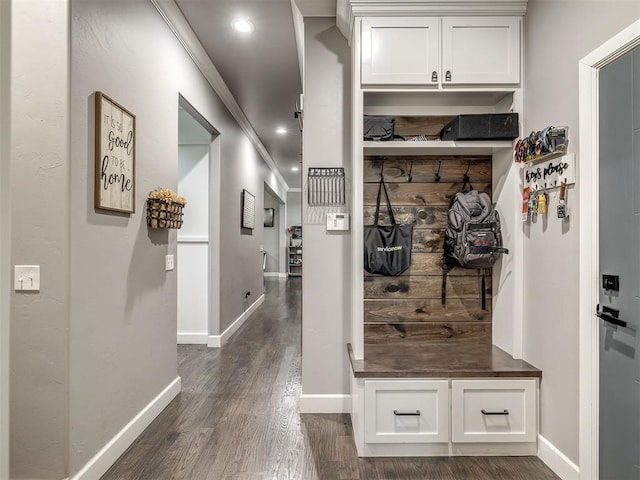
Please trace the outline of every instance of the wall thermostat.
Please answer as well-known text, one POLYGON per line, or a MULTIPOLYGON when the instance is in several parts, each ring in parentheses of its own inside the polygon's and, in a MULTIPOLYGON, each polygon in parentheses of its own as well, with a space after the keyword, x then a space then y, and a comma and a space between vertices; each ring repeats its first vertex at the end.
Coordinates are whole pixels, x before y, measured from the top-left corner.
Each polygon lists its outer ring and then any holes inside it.
POLYGON ((327 218, 327 231, 349 231, 349 213, 327 213, 326 220, 327 218))

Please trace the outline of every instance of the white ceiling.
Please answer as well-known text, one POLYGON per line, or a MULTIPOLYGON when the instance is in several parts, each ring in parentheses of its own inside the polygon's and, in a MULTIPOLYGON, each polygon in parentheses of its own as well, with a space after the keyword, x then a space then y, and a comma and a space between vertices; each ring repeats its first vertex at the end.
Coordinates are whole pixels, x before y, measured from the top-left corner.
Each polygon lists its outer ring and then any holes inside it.
MULTIPOLYGON (((302 84, 297 51, 291 0, 175 0, 178 6, 200 41, 263 144, 273 159, 290 188, 301 188, 301 171, 293 172, 291 167, 300 166, 302 150, 300 126, 294 114, 302 89, 302 84), (254 31, 248 34, 237 33, 231 25, 235 18, 249 19, 255 26, 254 31), (288 130, 285 135, 278 134, 275 130, 282 125, 288 130)), ((301 13, 308 16, 335 16, 336 0, 296 0, 301 13)))

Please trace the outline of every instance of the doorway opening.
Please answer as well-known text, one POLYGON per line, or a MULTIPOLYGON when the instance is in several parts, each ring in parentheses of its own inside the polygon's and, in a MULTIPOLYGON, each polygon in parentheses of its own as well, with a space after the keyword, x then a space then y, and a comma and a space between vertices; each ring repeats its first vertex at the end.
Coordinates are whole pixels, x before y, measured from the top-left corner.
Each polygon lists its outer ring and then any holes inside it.
POLYGON ((264 197, 263 201, 264 207, 263 260, 263 271, 264 277, 275 277, 286 278, 285 251, 287 238, 286 217, 286 203, 273 190, 265 181, 264 186, 264 197))
POLYGON ((219 328, 219 303, 220 281, 219 261, 220 201, 220 134, 181 96, 179 101, 178 132, 178 194, 187 198, 189 207, 185 209, 182 228, 177 231, 177 344, 208 344, 211 336, 217 335, 219 328))

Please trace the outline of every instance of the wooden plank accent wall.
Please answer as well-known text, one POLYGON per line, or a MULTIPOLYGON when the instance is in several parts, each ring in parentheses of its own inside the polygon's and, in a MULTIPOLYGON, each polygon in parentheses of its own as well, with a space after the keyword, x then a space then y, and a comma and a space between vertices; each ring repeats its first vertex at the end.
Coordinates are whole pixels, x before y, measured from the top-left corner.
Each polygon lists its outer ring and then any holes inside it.
MULTIPOLYGON (((364 344, 408 344, 461 342, 491 344, 491 275, 487 274, 485 286, 487 309, 483 310, 481 304, 482 277, 477 270, 454 268, 447 278, 447 304, 441 305, 443 234, 446 224, 446 216, 450 199, 462 189, 464 175, 467 170, 474 188, 491 195, 491 156, 397 156, 377 157, 365 156, 364 161, 364 225, 371 225, 374 221, 376 194, 382 170, 396 220, 400 223, 414 223, 411 267, 399 277, 388 277, 364 273, 364 344), (441 176, 436 182, 436 172, 441 176)), ((380 216, 380 224, 390 223, 383 198, 380 216)))

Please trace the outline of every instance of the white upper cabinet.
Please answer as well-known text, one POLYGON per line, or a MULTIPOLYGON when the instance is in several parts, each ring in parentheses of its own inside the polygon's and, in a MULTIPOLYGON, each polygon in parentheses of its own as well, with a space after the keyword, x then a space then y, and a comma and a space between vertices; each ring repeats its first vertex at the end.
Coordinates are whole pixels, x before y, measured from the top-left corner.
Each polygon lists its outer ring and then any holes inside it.
POLYGON ((516 17, 447 17, 442 19, 442 60, 443 84, 517 84, 520 80, 520 19, 516 17))
POLYGON ((362 84, 406 84, 437 85, 439 81, 440 45, 440 19, 436 17, 370 17, 362 19, 362 84))
POLYGON ((362 19, 361 68, 361 84, 366 85, 410 85, 432 87, 455 85, 512 85, 520 83, 520 18, 507 16, 497 17, 476 16, 472 17, 366 17, 362 19))

